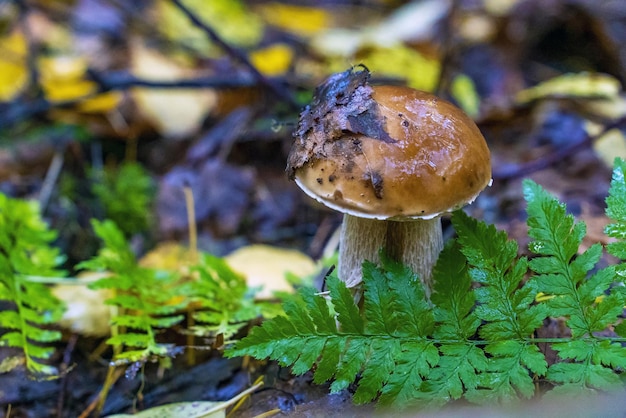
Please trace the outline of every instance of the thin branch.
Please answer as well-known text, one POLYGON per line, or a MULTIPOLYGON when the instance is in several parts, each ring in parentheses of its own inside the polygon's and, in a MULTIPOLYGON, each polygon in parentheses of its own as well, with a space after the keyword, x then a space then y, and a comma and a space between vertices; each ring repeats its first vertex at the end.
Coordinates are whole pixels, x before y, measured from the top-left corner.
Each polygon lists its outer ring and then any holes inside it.
POLYGON ((583 139, 567 147, 560 148, 554 152, 522 164, 511 164, 494 171, 492 176, 496 180, 505 180, 527 176, 532 173, 545 169, 589 147, 595 141, 612 129, 623 128, 626 126, 626 117, 622 117, 608 124, 598 133, 594 135, 587 134, 583 139))
POLYGON ((41 97, 43 92, 41 88, 39 71, 37 65, 37 52, 35 49, 35 45, 31 31, 27 20, 29 11, 28 6, 24 0, 16 0, 15 2, 19 11, 19 20, 23 34, 27 44, 26 55, 26 65, 28 72, 29 84, 35 93, 35 97, 41 97))
POLYGON ((279 98, 283 100, 296 110, 301 107, 288 89, 263 75, 248 59, 246 55, 237 49, 234 48, 223 40, 212 28, 203 22, 186 6, 179 0, 171 0, 174 5, 197 27, 204 31, 208 37, 229 55, 247 68, 258 81, 269 89, 279 98))
POLYGON ((7 128, 28 119, 45 113, 53 109, 71 108, 86 100, 94 97, 100 93, 117 90, 125 90, 132 87, 144 87, 158 89, 201 88, 224 89, 243 87, 250 87, 256 85, 256 81, 250 77, 204 77, 166 81, 149 80, 138 78, 127 72, 113 72, 105 74, 89 71, 88 73, 91 79, 99 85, 99 92, 70 100, 64 101, 50 102, 43 97, 26 103, 22 100, 5 103, 0 112, 0 128, 7 128))

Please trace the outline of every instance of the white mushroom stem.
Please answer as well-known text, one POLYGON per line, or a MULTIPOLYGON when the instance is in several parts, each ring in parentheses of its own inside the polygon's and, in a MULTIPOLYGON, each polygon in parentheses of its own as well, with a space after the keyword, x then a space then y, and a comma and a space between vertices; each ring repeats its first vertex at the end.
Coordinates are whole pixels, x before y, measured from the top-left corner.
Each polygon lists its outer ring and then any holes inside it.
POLYGON ((439 216, 432 219, 400 222, 361 218, 345 214, 343 220, 340 241, 338 272, 339 278, 350 288, 356 288, 362 281, 362 264, 365 259, 374 262, 379 262, 379 250, 384 247, 388 255, 393 259, 399 261, 408 266, 417 274, 424 285, 427 296, 431 294, 431 280, 432 270, 443 247, 442 231, 439 216))

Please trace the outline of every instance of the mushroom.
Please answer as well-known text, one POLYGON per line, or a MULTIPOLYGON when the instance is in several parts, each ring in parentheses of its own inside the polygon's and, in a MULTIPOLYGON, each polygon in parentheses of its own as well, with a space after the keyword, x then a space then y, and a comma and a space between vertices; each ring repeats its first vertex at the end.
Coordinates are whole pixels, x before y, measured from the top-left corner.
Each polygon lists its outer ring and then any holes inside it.
POLYGON ((325 205, 344 214, 340 240, 338 276, 350 288, 357 287, 362 280, 362 264, 364 260, 378 261, 380 248, 384 248, 390 257, 407 265, 417 274, 429 295, 432 269, 443 246, 440 216, 472 202, 491 181, 490 152, 482 135, 473 121, 454 105, 431 94, 402 86, 369 86, 369 70, 365 68, 361 71, 350 70, 332 76, 316 89, 312 103, 302 112, 294 137, 295 141, 288 158, 287 173, 306 194, 325 205))

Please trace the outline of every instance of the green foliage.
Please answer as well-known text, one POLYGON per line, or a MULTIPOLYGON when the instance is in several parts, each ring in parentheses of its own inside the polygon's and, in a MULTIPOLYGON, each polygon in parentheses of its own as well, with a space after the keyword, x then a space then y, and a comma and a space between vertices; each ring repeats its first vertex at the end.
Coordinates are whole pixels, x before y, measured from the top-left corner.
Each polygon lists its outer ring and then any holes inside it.
POLYGON ((177 314, 185 305, 182 290, 178 284, 178 276, 168 272, 159 271, 138 266, 134 256, 121 230, 110 219, 103 222, 93 220, 92 224, 96 234, 104 241, 104 246, 94 258, 80 264, 79 267, 94 270, 108 270, 111 275, 94 282, 90 287, 97 289, 112 289, 116 294, 105 302, 117 308, 117 314, 112 319, 112 337, 106 341, 115 348, 116 353, 115 360, 121 363, 141 361, 146 361, 154 357, 161 357, 170 355, 173 346, 157 342, 158 329, 171 327, 183 319, 183 315, 177 314))
POLYGON ((107 218, 113 220, 124 233, 128 236, 147 230, 149 226, 152 201, 154 197, 154 185, 152 179, 140 164, 132 162, 125 162, 114 169, 109 168, 102 173, 103 177, 94 183, 92 187, 93 193, 101 200, 107 218))
MULTIPOLYGON (((565 206, 532 181, 526 180, 524 184, 524 192, 528 205, 529 235, 533 240, 528 247, 538 256, 531 260, 530 267, 535 272, 538 290, 551 296, 545 303, 553 317, 565 317, 572 334, 572 340, 553 344, 552 348, 557 351, 559 358, 565 361, 551 365, 545 377, 560 384, 559 392, 575 389, 594 390, 614 387, 621 381, 613 369, 626 367, 626 352, 619 343, 600 339, 593 336, 616 322, 622 313, 624 302, 621 292, 612 292, 610 286, 616 278, 615 268, 611 266, 590 274, 602 255, 602 246, 596 243, 579 255, 578 251, 586 231, 585 223, 575 221, 573 215, 567 215, 565 206)), ((612 198, 608 199, 608 213, 613 214, 619 210, 617 205, 626 195, 622 176, 622 184, 613 180, 611 191, 612 198)))
MULTIPOLYGON (((595 269, 603 251, 598 243, 579 253, 586 226, 567 213, 565 206, 535 183, 524 181, 524 193, 527 203, 531 258, 518 257, 518 246, 503 233, 458 211, 451 218, 459 239, 447 243, 433 272, 434 289, 430 302, 426 300, 419 281, 409 270, 382 256, 381 267, 365 261, 363 268, 364 295, 362 311, 355 305, 351 294, 336 277, 328 277, 329 301, 325 300, 310 288, 300 290, 298 299, 284 304, 285 315, 268 320, 225 352, 227 356, 249 355, 258 358, 271 358, 301 374, 313 368, 315 383, 332 380, 331 391, 341 390, 356 381, 355 402, 362 403, 377 399, 381 405, 407 406, 415 403, 438 406, 459 398, 478 403, 504 402, 535 396, 539 379, 554 386, 552 393, 605 391, 623 387, 619 373, 626 368, 626 349, 621 345, 625 338, 601 336, 612 326, 620 336, 626 336, 626 326, 620 324, 625 297, 622 285, 614 286, 623 276, 623 264, 595 269), (563 318, 572 338, 536 338, 535 334, 548 317, 563 318), (549 366, 537 343, 549 344, 558 354, 558 361, 549 366)), ((607 227, 606 234, 618 240, 607 247, 610 254, 626 259, 626 196, 625 163, 619 159, 616 164, 607 205, 607 213, 615 222, 607 227)))
MULTIPOLYGON (((604 232, 610 237, 617 240, 609 244, 606 251, 622 260, 626 260, 626 181, 625 177, 626 167, 626 162, 619 158, 615 160, 615 166, 612 177, 611 185, 608 198, 606 199, 607 207, 606 213, 614 222, 606 226, 604 232)), ((616 272, 622 277, 626 277, 626 265, 621 264, 616 267, 616 272)))
POLYGON ((439 353, 433 342, 427 338, 434 326, 434 316, 416 276, 408 269, 382 256, 382 266, 378 267, 367 261, 364 265, 365 286, 364 315, 360 313, 349 290, 334 275, 327 278, 332 306, 332 311, 326 301, 309 288, 301 289, 299 298, 285 302, 284 309, 287 316, 279 316, 252 330, 250 334, 226 352, 226 356, 251 355, 258 358, 270 357, 285 366, 293 366, 293 373, 302 374, 317 364, 313 380, 318 383, 334 378, 330 391, 337 392, 346 388, 361 372, 361 377, 355 396, 357 402, 369 402, 380 394, 380 403, 392 405, 402 405, 413 400, 414 394, 439 360, 439 353))
MULTIPOLYGON (((50 375, 56 373, 56 369, 44 363, 54 353, 54 348, 50 344, 61 339, 60 332, 50 329, 50 325, 59 320, 63 312, 63 306, 52 294, 46 285, 28 280, 28 276, 57 276, 62 273, 55 269, 62 260, 57 249, 50 246, 56 235, 47 226, 41 218, 38 206, 34 203, 10 198, 0 193, 0 302, 11 303, 13 308, 0 311, 0 330, 4 331, 0 337, 0 346, 20 348, 23 352, 27 369, 35 375, 50 375)), ((4 369, 14 368, 18 362, 3 360, 4 369)))
POLYGON ((481 375, 480 389, 470 393, 471 400, 481 402, 493 399, 505 400, 517 398, 518 394, 528 398, 534 394, 534 382, 529 372, 543 375, 547 366, 543 356, 535 345, 528 341, 536 329, 540 327, 547 314, 545 305, 532 305, 537 292, 536 285, 532 279, 527 281, 523 287, 520 286, 529 265, 525 258, 517 258, 518 244, 508 239, 505 233, 469 217, 462 212, 457 212, 453 218, 453 223, 459 236, 458 240, 470 266, 469 272, 471 279, 482 285, 474 290, 477 302, 475 313, 484 323, 480 328, 478 334, 487 344, 484 349, 489 356, 487 371, 481 375))
POLYGON ((247 288, 245 278, 233 271, 223 259, 207 254, 203 254, 198 264, 191 267, 192 280, 186 286, 186 293, 191 303, 195 306, 193 315, 197 323, 193 330, 196 335, 213 335, 222 334, 225 339, 230 338, 251 320, 260 316, 264 313, 264 304, 256 303, 254 299, 254 292, 247 288))

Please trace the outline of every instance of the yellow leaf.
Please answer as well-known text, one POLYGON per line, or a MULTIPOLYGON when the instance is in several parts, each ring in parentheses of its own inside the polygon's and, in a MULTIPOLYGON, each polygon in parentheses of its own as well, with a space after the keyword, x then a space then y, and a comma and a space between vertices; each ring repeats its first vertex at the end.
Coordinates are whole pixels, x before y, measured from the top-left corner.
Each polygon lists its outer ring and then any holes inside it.
MULTIPOLYGON (((250 12, 240 0, 187 0, 183 3, 202 21, 213 28, 227 43, 243 47, 247 47, 257 44, 262 37, 264 28, 261 19, 255 14, 250 12)), ((208 56, 214 56, 222 53, 221 49, 214 46, 204 31, 194 26, 184 14, 174 5, 167 1, 160 1, 156 3, 157 28, 169 39, 208 56)))
POLYGON ((264 245, 249 245, 241 248, 226 256, 225 260, 231 268, 246 277, 248 287, 252 288, 262 286, 262 290, 256 296, 261 299, 272 297, 275 291, 293 292, 293 288, 286 278, 286 274, 290 273, 300 277, 308 276, 316 273, 317 269, 315 262, 308 256, 296 250, 286 249, 264 245))
MULTIPOLYGON (((606 132, 594 141, 593 148, 595 152, 607 167, 612 168, 616 157, 626 159, 626 138, 621 130, 616 128, 606 132)), ((585 128, 590 135, 597 135, 602 128, 601 126, 588 121, 585 128)))
POLYGON ((177 271, 192 264, 192 252, 186 247, 176 242, 164 242, 157 245, 153 250, 149 252, 139 260, 139 265, 143 267, 148 268, 171 271, 177 271))
POLYGON ((85 58, 65 55, 45 57, 40 58, 38 63, 41 76, 41 83, 44 94, 49 101, 59 102, 83 99, 78 107, 81 111, 93 113, 109 111, 118 105, 122 97, 120 92, 111 92, 94 95, 97 91, 97 85, 92 81, 85 79, 87 68, 87 63, 85 58))
POLYGON ((387 47, 407 42, 413 43, 430 39, 435 30, 437 22, 445 15, 450 6, 450 2, 446 0, 425 0, 417 2, 410 2, 398 8, 391 14, 375 25, 361 25, 357 30, 351 30, 344 27, 325 31, 318 34, 311 40, 311 46, 319 53, 323 55, 341 55, 345 57, 355 54, 359 49, 372 46, 387 47))
POLYGON ((461 73, 452 80, 451 89, 451 94, 460 106, 470 117, 474 118, 479 114, 480 98, 476 91, 475 86, 471 78, 461 73))
POLYGON ((0 101, 8 101, 12 99, 23 90, 26 85, 28 78, 28 73, 26 65, 26 54, 27 46, 26 41, 23 35, 20 31, 14 31, 9 35, 0 39, 0 101))
MULTIPOLYGON (((402 44, 398 44, 391 47, 379 47, 373 46, 364 50, 355 57, 356 62, 362 63, 377 76, 388 76, 401 78, 406 80, 408 86, 419 90, 430 91, 434 89, 438 79, 440 70, 440 64, 438 60, 425 57, 417 51, 402 44)), ((346 67, 346 63, 344 58, 337 58, 331 61, 330 67, 334 72, 344 71, 346 67)))
POLYGON ((535 100, 551 97, 584 98, 601 98, 606 99, 616 97, 620 90, 620 85, 619 81, 610 75, 595 73, 582 72, 562 75, 543 82, 533 87, 518 92, 515 98, 518 104, 525 104, 535 100))
MULTIPOLYGON (((197 88, 185 89, 161 89, 135 88, 130 90, 139 110, 153 125, 161 134, 167 137, 179 138, 187 136, 197 131, 208 114, 215 107, 217 100, 217 95, 214 90, 197 88)), ((146 48, 141 42, 133 42, 130 47, 131 51, 131 71, 135 76, 150 80, 172 81, 199 76, 198 72, 191 68, 182 65, 154 50, 146 48)))
POLYGON ((304 36, 310 36, 322 31, 331 25, 332 17, 329 12, 320 8, 285 4, 274 2, 259 6, 259 12, 266 22, 283 30, 289 32, 304 36))
POLYGON ((62 327, 75 333, 87 336, 102 337, 109 335, 110 329, 111 307, 103 302, 107 299, 113 296, 113 292, 109 289, 103 289, 93 290, 86 287, 89 283, 106 276, 106 273, 83 273, 71 284, 64 284, 68 282, 58 284, 52 287, 52 293, 66 305, 66 309, 59 323, 62 327))
POLYGON ((287 44, 275 44, 266 48, 254 51, 250 55, 250 59, 253 65, 262 73, 268 76, 277 76, 286 72, 289 68, 293 59, 293 51, 287 44))

